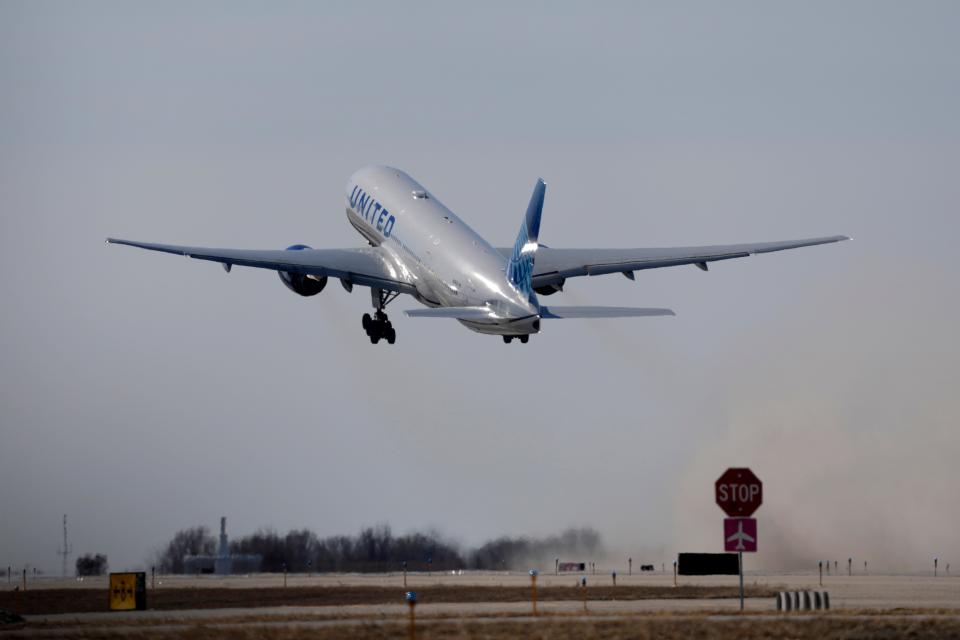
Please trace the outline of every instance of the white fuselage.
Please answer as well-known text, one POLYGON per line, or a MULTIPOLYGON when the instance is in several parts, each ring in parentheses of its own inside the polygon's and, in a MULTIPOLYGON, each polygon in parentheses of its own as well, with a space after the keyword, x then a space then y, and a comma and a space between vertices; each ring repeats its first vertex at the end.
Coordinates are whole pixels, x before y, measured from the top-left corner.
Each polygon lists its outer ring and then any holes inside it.
POLYGON ((346 211, 349 221, 371 245, 380 247, 384 258, 397 273, 415 284, 417 300, 430 307, 470 307, 487 306, 494 314, 489 321, 460 321, 477 332, 516 335, 539 332, 539 310, 505 276, 506 258, 412 178, 400 170, 383 166, 368 166, 353 174, 346 186, 346 211))

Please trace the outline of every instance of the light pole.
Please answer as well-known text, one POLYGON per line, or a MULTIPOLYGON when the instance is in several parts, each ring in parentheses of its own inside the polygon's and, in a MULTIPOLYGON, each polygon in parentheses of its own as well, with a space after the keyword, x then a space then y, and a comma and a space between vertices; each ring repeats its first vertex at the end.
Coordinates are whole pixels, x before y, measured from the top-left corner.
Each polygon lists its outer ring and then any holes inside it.
POLYGON ((535 569, 530 569, 529 574, 531 578, 531 586, 532 608, 532 613, 535 618, 537 615, 537 581, 538 571, 535 569))
POLYGON ((417 592, 409 591, 404 595, 409 608, 409 636, 411 640, 415 640, 416 635, 415 628, 415 606, 417 602, 417 592))

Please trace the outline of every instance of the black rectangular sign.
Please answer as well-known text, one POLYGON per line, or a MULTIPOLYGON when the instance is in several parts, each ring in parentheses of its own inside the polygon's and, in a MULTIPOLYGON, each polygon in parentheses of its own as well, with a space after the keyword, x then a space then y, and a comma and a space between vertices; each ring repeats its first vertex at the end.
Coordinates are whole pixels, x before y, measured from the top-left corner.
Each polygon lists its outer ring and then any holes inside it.
POLYGON ((678 557, 678 575, 739 575, 738 555, 734 553, 680 553, 678 557))

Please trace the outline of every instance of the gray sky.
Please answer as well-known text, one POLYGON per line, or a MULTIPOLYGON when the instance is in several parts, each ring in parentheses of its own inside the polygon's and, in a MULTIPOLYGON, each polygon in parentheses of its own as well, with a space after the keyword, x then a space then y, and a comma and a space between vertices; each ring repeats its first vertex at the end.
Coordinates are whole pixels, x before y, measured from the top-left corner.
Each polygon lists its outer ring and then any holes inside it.
POLYGON ((719 548, 722 514, 712 503, 713 480, 729 465, 751 465, 766 483, 756 567, 798 567, 820 558, 866 557, 877 569, 918 570, 934 555, 960 562, 956 489, 960 484, 957 210, 960 203, 960 5, 952 2, 624 3, 88 3, 1 1, 0 17, 0 563, 59 571, 60 515, 69 513, 75 551, 108 553, 113 568, 135 567, 178 529, 228 516, 235 536, 265 526, 343 533, 384 521, 399 531, 433 526, 468 545, 502 533, 547 534, 569 525, 595 525, 611 547, 654 562, 677 550, 719 548), (317 298, 299 299, 268 272, 237 268, 228 276, 216 265, 103 245, 103 237, 251 248, 359 246, 342 210, 343 184, 355 168, 388 162, 409 172, 495 244, 511 244, 536 177, 549 182, 540 240, 551 246, 644 246, 761 241, 846 232, 855 242, 716 264, 707 275, 691 267, 569 282, 564 303, 672 306, 678 318, 551 323, 525 347, 472 333, 454 322, 405 319, 409 298, 392 307, 399 342, 372 347, 359 326, 370 296, 331 285, 317 298))

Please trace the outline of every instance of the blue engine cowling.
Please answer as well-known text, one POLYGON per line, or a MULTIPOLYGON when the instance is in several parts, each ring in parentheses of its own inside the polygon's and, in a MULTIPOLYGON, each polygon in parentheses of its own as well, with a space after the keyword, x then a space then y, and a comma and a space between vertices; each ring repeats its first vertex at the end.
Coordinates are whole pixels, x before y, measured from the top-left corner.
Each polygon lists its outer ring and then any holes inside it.
MULTIPOLYGON (((318 294, 323 290, 327 283, 328 278, 324 276, 318 279, 310 278, 303 274, 284 272, 277 272, 281 280, 287 288, 301 296, 312 296, 318 294)), ((308 245, 297 244, 289 247, 285 250, 292 251, 310 249, 308 245)))

